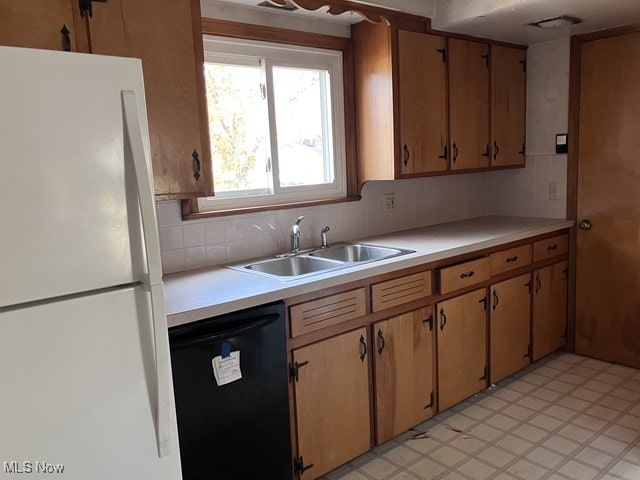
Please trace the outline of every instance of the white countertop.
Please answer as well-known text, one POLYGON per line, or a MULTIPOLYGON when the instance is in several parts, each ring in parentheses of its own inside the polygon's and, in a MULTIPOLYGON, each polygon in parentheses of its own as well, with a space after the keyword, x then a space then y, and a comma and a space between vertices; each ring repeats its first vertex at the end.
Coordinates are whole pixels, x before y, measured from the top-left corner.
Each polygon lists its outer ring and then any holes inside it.
POLYGON ((267 303, 358 280, 452 257, 571 227, 574 220, 541 218, 488 216, 426 227, 356 240, 363 243, 416 250, 411 254, 310 276, 296 280, 279 280, 221 267, 213 267, 168 275, 164 279, 166 308, 169 327, 183 324, 267 303))

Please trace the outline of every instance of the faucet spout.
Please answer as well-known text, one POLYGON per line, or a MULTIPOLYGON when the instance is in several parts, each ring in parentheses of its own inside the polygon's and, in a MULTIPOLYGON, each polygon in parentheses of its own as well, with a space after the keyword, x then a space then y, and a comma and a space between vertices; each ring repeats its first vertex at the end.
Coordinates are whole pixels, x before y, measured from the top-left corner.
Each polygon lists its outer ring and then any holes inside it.
POLYGON ((300 226, 299 228, 300 223, 304 218, 304 216, 300 216, 292 226, 290 237, 291 241, 291 253, 295 254, 300 251, 300 226))

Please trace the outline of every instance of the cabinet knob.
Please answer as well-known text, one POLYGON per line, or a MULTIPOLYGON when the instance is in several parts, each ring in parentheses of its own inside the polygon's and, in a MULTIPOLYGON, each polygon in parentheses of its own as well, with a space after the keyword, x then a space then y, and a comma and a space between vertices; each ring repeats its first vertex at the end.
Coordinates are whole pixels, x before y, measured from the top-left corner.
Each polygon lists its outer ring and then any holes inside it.
POLYGON ((585 219, 580 222, 579 227, 582 230, 590 230, 592 227, 592 223, 590 220, 586 219, 585 219))

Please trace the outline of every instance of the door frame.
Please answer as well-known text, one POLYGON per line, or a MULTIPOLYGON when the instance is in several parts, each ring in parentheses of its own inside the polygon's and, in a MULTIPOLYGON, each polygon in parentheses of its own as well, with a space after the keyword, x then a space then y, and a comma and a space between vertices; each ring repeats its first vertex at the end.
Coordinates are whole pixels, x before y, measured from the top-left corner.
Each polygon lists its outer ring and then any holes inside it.
POLYGON ((624 26, 570 37, 570 75, 569 98, 568 139, 567 190, 567 204, 566 217, 575 221, 574 226, 569 229, 569 268, 567 318, 567 342, 566 351, 575 352, 576 293, 577 232, 578 185, 579 137, 581 56, 583 43, 595 40, 640 32, 640 24, 624 26))

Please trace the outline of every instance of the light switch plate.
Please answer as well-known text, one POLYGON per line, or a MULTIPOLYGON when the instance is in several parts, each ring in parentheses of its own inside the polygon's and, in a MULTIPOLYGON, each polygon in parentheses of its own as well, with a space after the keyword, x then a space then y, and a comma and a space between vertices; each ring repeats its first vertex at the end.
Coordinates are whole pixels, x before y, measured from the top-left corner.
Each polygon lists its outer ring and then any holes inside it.
POLYGON ((395 207, 395 193, 385 193, 387 194, 383 194, 383 210, 385 213, 389 213, 393 211, 395 207))
POLYGON ((550 182, 549 185, 549 199, 552 200, 560 200, 560 186, 559 182, 550 182))

